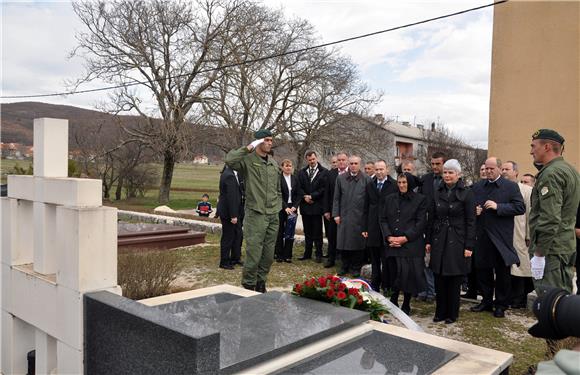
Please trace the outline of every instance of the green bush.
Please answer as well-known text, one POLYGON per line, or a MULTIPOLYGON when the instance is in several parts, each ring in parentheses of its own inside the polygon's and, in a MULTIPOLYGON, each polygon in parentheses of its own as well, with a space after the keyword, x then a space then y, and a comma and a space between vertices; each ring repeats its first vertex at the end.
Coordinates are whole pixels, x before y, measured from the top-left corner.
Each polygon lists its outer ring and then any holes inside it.
POLYGON ((154 252, 148 251, 136 251, 124 254, 119 254, 118 259, 118 282, 122 289, 125 297, 136 300, 154 297, 170 293, 171 283, 176 279, 182 268, 182 263, 179 254, 174 251, 167 250, 154 252))

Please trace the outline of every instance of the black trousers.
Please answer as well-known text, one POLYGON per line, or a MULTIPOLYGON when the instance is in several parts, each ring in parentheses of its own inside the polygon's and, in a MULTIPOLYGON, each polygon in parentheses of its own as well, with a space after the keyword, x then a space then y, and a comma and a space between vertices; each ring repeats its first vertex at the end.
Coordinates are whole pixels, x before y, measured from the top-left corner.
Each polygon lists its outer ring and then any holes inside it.
POLYGON ((435 288, 436 293, 435 298, 436 304, 435 317, 439 319, 448 319, 457 320, 459 315, 461 285, 464 277, 463 275, 451 276, 446 276, 439 274, 434 274, 435 288))
POLYGON ((240 261, 241 257, 241 249, 243 237, 242 224, 239 220, 237 224, 232 224, 229 219, 220 218, 222 225, 222 232, 220 242, 220 265, 228 265, 232 263, 240 261))
POLYGON ((372 287, 375 291, 380 292, 381 288, 386 291, 392 287, 392 282, 396 273, 396 263, 395 258, 391 257, 387 258, 383 247, 368 247, 369 252, 370 252, 372 269, 371 284, 372 287))
POLYGON ((312 249, 314 244, 316 251, 316 257, 322 257, 323 234, 322 229, 322 225, 323 215, 302 215, 303 226, 304 230, 305 242, 305 247, 304 258, 312 258, 312 249))
POLYGON ((327 234, 328 246, 328 256, 330 262, 334 262, 337 257, 337 251, 336 247, 337 239, 337 225, 332 217, 328 222, 328 227, 327 225, 328 230, 327 234))
MULTIPOLYGON (((279 227, 275 249, 275 259, 281 259, 283 260, 292 259, 292 253, 294 240, 284 240, 284 234, 288 218, 288 214, 285 212, 285 208, 279 212, 279 227)), ((291 204, 287 204, 286 208, 287 207, 291 207, 291 204)))
POLYGON ((530 292, 534 290, 533 281, 531 277, 523 277, 515 276, 511 275, 511 286, 510 301, 510 305, 514 305, 527 306, 527 296, 530 292))
POLYGON ((483 268, 477 268, 477 277, 479 289, 481 290, 483 298, 482 303, 489 305, 494 304, 497 309, 497 307, 507 309, 509 305, 511 281, 510 266, 506 266, 502 257, 498 250, 493 246, 488 255, 492 258, 493 269, 489 267, 483 268), (493 300, 494 292, 495 290, 495 301, 493 300), (494 272, 495 274, 495 281, 494 278, 494 272))
POLYGON ((473 265, 473 258, 472 260, 472 264, 471 271, 467 276, 467 281, 468 293, 477 296, 478 292, 477 273, 476 269, 473 265))
POLYGON ((343 273, 350 273, 354 275, 360 275, 362 264, 362 259, 364 250, 341 250, 342 268, 343 273))

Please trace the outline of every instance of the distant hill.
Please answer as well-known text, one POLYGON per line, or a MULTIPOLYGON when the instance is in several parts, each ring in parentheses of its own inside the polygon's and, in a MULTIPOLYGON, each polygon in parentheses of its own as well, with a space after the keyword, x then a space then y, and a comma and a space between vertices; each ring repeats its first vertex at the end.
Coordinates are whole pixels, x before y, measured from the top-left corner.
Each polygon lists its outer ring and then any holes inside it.
MULTIPOLYGON (((68 119, 71 133, 85 125, 96 125, 101 124, 105 129, 110 128, 111 130, 117 127, 117 122, 113 120, 114 116, 107 113, 72 106, 51 104, 38 102, 22 102, 18 103, 0 104, 0 116, 1 141, 5 143, 19 143, 27 145, 33 145, 33 119, 43 117, 68 119)), ((139 117, 135 116, 120 116, 121 121, 125 124, 137 123, 139 117)))

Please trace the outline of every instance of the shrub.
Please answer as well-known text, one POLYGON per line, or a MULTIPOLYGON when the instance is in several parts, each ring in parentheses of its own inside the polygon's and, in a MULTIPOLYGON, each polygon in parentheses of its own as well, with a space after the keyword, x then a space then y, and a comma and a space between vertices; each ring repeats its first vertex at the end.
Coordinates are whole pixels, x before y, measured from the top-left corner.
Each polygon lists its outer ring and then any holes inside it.
POLYGON ((147 251, 136 251, 118 255, 118 282, 122 289, 125 297, 136 300, 149 298, 170 293, 170 285, 177 277, 182 267, 180 256, 174 251, 166 251, 155 252, 147 251))

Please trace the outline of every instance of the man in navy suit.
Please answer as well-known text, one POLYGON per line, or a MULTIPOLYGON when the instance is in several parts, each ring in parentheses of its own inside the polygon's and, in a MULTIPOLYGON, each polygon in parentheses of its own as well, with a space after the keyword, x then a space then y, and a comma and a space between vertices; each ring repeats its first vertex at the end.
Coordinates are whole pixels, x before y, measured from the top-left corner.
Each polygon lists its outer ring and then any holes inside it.
POLYGON ((490 157, 485 161, 487 179, 480 181, 473 185, 473 189, 476 206, 477 223, 476 230, 477 240, 474 255, 475 266, 477 270, 478 285, 484 297, 480 304, 471 308, 473 312, 494 311, 494 316, 500 318, 505 316, 504 312, 509 305, 510 289, 510 270, 512 265, 521 263, 513 244, 514 216, 525 214, 525 204, 517 184, 501 176, 501 161, 495 157, 490 157), (492 300, 495 292, 495 301, 492 300))
POLYGON ((371 286, 375 291, 380 292, 381 286, 385 293, 391 286, 389 282, 389 264, 394 258, 385 258, 383 237, 381 232, 379 220, 382 211, 385 198, 388 194, 396 193, 398 190, 396 181, 388 175, 389 169, 384 160, 379 160, 374 163, 375 169, 375 175, 366 186, 366 195, 363 228, 363 235, 366 239, 366 246, 370 253, 372 268, 371 286))
POLYGON ((305 240, 305 251, 303 256, 299 260, 312 259, 312 249, 314 244, 316 251, 316 262, 320 263, 322 259, 323 236, 322 229, 323 224, 324 198, 324 193, 327 175, 328 170, 318 163, 317 155, 315 151, 310 150, 304 155, 308 165, 299 171, 298 178, 300 188, 303 193, 302 199, 300 203, 300 213, 302 216, 305 240))
POLYGON ((222 232, 220 244, 221 249, 220 254, 220 262, 219 267, 225 269, 233 269, 236 264, 242 265, 241 258, 241 248, 243 236, 242 229, 242 222, 244 213, 243 200, 243 182, 237 172, 225 165, 221 174, 219 183, 220 191, 217 209, 217 214, 220 218, 222 225, 222 232))

